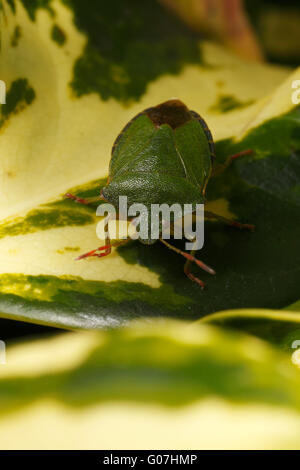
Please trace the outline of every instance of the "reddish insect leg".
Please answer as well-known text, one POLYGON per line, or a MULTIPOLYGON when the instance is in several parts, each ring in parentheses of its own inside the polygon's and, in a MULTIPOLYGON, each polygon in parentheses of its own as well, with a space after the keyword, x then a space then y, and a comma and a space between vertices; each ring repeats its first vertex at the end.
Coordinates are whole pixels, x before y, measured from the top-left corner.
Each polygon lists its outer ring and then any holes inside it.
POLYGON ((109 255, 111 252, 111 242, 109 234, 108 225, 110 217, 111 216, 107 216, 104 223, 104 228, 108 230, 105 231, 105 245, 95 249, 91 251, 76 258, 76 260, 78 260, 90 257, 98 257, 100 258, 109 255), (105 250, 104 251, 104 252, 101 251, 105 250))
POLYGON ((105 235, 105 245, 102 246, 90 251, 90 252, 81 255, 75 260, 80 260, 85 258, 94 257, 99 257, 99 258, 107 256, 111 253, 111 248, 114 247, 119 246, 123 244, 128 241, 128 239, 119 241, 116 241, 112 243, 111 242, 109 234, 109 230, 108 225, 110 218, 111 220, 111 215, 109 215, 105 218, 104 225, 105 230, 106 228, 105 235))
POLYGON ((228 219, 224 217, 209 211, 206 211, 205 209, 205 217, 212 219, 220 220, 222 222, 230 226, 232 226, 240 229, 244 229, 248 230, 253 231, 255 230, 255 226, 251 224, 246 224, 240 223, 236 221, 228 219))
POLYGON ((202 280, 201 280, 195 276, 190 272, 190 265, 192 262, 196 264, 200 267, 207 272, 211 274, 215 274, 215 271, 204 263, 193 256, 194 251, 193 250, 191 254, 183 251, 171 245, 161 238, 160 241, 164 244, 170 249, 181 255, 186 258, 186 262, 184 267, 184 271, 188 278, 197 283, 201 286, 202 290, 203 289, 205 285, 202 280))
POLYGON ((195 263, 196 264, 200 267, 207 272, 211 274, 215 274, 215 271, 210 267, 203 262, 194 257, 192 254, 188 253, 185 252, 171 245, 163 239, 160 239, 160 241, 164 244, 170 249, 181 255, 187 259, 188 260, 195 263))
POLYGON ((100 257, 98 258, 104 257, 110 254, 111 253, 111 249, 112 247, 116 247, 126 243, 129 239, 124 240, 111 243, 110 240, 108 244, 102 246, 90 251, 90 252, 84 254, 79 256, 76 260, 80 260, 85 258, 94 257, 100 257))
POLYGON ((64 197, 73 200, 77 203, 83 204, 87 205, 94 202, 97 202, 104 199, 103 198, 102 195, 97 196, 88 198, 81 198, 74 195, 70 193, 66 193, 65 195, 64 193, 64 197))
POLYGON ((199 286, 200 284, 201 289, 204 289, 205 285, 205 283, 200 279, 190 272, 190 268, 191 262, 192 261, 188 260, 185 263, 184 268, 184 272, 188 278, 194 282, 196 282, 199 286))
POLYGON ((87 253, 83 254, 76 258, 76 260, 80 260, 85 258, 94 257, 103 257, 109 255, 111 252, 111 244, 109 244, 97 248, 87 253), (104 251, 104 252, 101 251, 105 250, 104 251))
POLYGON ((231 155, 226 159, 225 164, 227 166, 234 160, 242 156, 249 155, 253 154, 253 150, 251 149, 246 149, 248 150, 244 150, 232 155, 231 155))
POLYGON ((254 153, 255 152, 251 149, 247 149, 232 155, 231 155, 228 157, 227 158, 223 164, 215 164, 213 169, 212 176, 215 176, 220 174, 224 172, 233 161, 238 158, 246 155, 250 155, 254 153))

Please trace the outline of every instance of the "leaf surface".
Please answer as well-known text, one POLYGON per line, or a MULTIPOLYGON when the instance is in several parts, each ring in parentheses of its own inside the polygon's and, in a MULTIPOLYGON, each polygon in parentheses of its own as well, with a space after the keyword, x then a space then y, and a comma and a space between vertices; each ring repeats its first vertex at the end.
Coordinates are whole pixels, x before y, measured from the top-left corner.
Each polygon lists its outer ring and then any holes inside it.
POLYGON ((251 449, 299 448, 300 410, 299 394, 300 376, 287 355, 256 338, 240 334, 229 333, 207 325, 190 325, 184 322, 158 321, 156 325, 142 324, 107 332, 64 333, 53 338, 22 343, 9 347, 7 351, 9 366, 0 368, 0 436, 1 448, 54 448, 58 449, 83 448, 142 448, 251 449))
POLYGON ((213 43, 205 42, 181 27, 158 6, 152 12, 155 29, 153 35, 146 24, 149 20, 135 1, 127 11, 123 2, 89 2, 83 10, 79 1, 49 1, 42 2, 3 2, 6 21, 2 36, 0 75, 7 85, 8 103, 1 108, 0 150, 2 179, 0 205, 1 222, 0 229, 0 311, 2 317, 64 328, 104 328, 124 324, 130 319, 159 316, 189 319, 197 319, 219 310, 237 308, 284 308, 299 299, 299 250, 300 112, 291 103, 291 84, 298 72, 291 74, 287 69, 243 62, 213 43), (248 148, 254 149, 253 155, 237 161, 223 174, 210 181, 207 190, 208 208, 222 215, 257 225, 255 233, 243 232, 212 222, 206 224, 204 249, 196 255, 217 270, 216 276, 193 270, 208 286, 203 292, 183 275, 183 259, 160 244, 149 247, 133 242, 117 249, 108 258, 74 261, 77 256, 103 244, 96 236, 96 207, 84 207, 61 198, 67 190, 82 196, 97 195, 106 182, 112 144, 122 128, 137 112, 175 96, 202 115, 208 123, 217 144, 217 158, 220 163, 231 153, 248 148), (53 37, 53 28, 59 28, 66 40, 59 43, 53 37), (114 41, 123 45, 121 50, 111 46, 114 41), (19 26, 18 41, 12 41, 19 26), (138 42, 142 30, 144 39, 138 42))

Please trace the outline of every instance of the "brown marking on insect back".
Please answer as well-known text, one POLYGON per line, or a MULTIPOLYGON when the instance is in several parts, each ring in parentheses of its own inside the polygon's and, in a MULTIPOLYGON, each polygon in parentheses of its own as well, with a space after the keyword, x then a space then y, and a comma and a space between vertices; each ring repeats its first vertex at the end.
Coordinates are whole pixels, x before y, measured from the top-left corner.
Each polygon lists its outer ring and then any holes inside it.
POLYGON ((153 123, 158 127, 164 124, 168 124, 173 130, 180 126, 190 121, 193 117, 191 113, 188 109, 184 104, 184 103, 177 99, 173 99, 165 102, 161 104, 146 111, 146 113, 153 123))

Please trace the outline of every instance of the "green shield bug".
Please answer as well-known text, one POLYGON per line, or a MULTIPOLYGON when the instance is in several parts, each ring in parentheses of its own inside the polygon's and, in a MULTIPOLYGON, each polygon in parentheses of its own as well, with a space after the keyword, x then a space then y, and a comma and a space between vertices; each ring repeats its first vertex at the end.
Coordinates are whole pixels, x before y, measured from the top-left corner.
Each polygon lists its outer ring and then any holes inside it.
MULTIPOLYGON (((179 99, 171 99, 157 106, 146 109, 133 118, 120 133, 113 145, 107 184, 102 190, 100 195, 94 198, 86 199, 79 198, 69 193, 65 195, 79 203, 87 204, 101 200, 109 201, 118 211, 119 203, 119 196, 126 196, 129 204, 142 204, 148 207, 154 204, 192 204, 192 206, 205 203, 205 190, 210 177, 224 170, 234 158, 252 153, 251 149, 229 157, 222 166, 215 163, 215 154, 213 138, 207 124, 195 111, 191 111, 179 99)), ((203 288, 205 284, 190 271, 190 266, 192 262, 211 274, 215 274, 214 270, 195 257, 195 252, 188 253, 175 247, 159 236, 159 240, 169 248, 186 258, 184 273, 203 288)), ((111 247, 119 245, 125 241, 111 243, 107 230, 106 244, 79 257, 81 259, 93 256, 102 257, 111 253, 111 247)), ((231 226, 253 230, 253 225, 239 223, 205 210, 205 218, 218 219, 231 226)), ((151 244, 156 241, 150 238, 144 239, 138 239, 143 243, 151 244)))

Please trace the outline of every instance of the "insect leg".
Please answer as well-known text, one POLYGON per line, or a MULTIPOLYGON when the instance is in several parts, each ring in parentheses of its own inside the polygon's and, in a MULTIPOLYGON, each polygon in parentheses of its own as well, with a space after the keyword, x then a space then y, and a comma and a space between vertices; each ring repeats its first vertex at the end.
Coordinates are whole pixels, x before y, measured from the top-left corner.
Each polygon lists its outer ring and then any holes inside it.
POLYGON ((233 220, 228 219, 224 217, 209 211, 206 211, 205 209, 205 214, 204 212, 206 218, 218 220, 226 224, 227 225, 242 229, 246 229, 252 231, 256 230, 255 229, 255 226, 251 224, 245 224, 237 222, 233 220))
POLYGON ((190 264, 193 262, 207 272, 211 274, 215 274, 215 271, 210 267, 201 261, 197 259, 193 255, 195 252, 195 250, 190 253, 186 253, 183 251, 171 245, 161 238, 160 241, 164 244, 170 249, 181 255, 187 259, 187 260, 184 267, 184 271, 188 278, 197 283, 202 287, 203 289, 205 284, 200 279, 193 275, 190 271, 190 264))
POLYGON ((89 252, 79 256, 76 260, 79 260, 90 257, 98 257, 100 258, 109 255, 111 252, 111 248, 119 246, 127 242, 129 239, 122 240, 116 241, 112 243, 111 242, 109 234, 108 224, 111 217, 110 215, 106 217, 104 225, 105 229, 107 226, 107 230, 105 232, 105 245, 104 245, 93 250, 89 252))
MULTIPOLYGON (((188 278, 194 282, 195 282, 200 285, 201 289, 204 289, 205 285, 205 284, 202 280, 195 276, 190 272, 191 260, 186 260, 185 264, 184 265, 184 272, 188 278)), ((193 250, 191 253, 193 254, 193 250)))
POLYGON ((225 162, 225 166, 231 165, 230 164, 231 162, 236 159, 242 156, 249 155, 253 154, 255 152, 251 149, 246 149, 248 150, 244 150, 232 155, 228 156, 225 162))
POLYGON ((105 233, 105 245, 97 248, 89 252, 79 256, 79 257, 75 259, 78 260, 86 258, 95 256, 96 257, 103 257, 109 255, 111 252, 111 246, 112 246, 109 234, 108 224, 111 216, 107 216, 105 220, 104 226, 106 230, 105 233), (104 251, 104 252, 101 251, 105 250, 104 251))
POLYGON ((65 196, 63 197, 68 198, 73 200, 77 203, 83 204, 87 205, 94 202, 99 202, 97 201, 103 200, 103 196, 101 194, 98 196, 87 198, 81 198, 74 195, 70 193, 67 193, 63 195, 65 196))
POLYGON ((220 174, 224 172, 233 161, 238 158, 246 155, 250 155, 254 153, 254 151, 250 149, 247 149, 232 155, 231 155, 227 158, 223 164, 221 164, 215 163, 212 172, 212 177, 220 174))
POLYGON ((111 243, 110 241, 107 245, 104 245, 93 250, 89 252, 79 256, 76 260, 79 260, 90 257, 98 257, 100 258, 108 255, 111 253, 111 249, 112 247, 116 247, 126 243, 129 239, 124 240, 111 243), (104 250, 103 254, 101 251, 103 251, 104 250))
MULTIPOLYGON (((188 278, 199 285, 200 285, 201 289, 204 289, 205 285, 205 284, 202 280, 197 277, 192 273, 191 272, 191 267, 192 261, 189 259, 187 259, 184 266, 184 272, 188 278)), ((193 250, 191 250, 191 255, 194 256, 196 251, 195 249, 193 250)), ((195 242, 195 239, 191 241, 195 242)))

